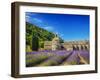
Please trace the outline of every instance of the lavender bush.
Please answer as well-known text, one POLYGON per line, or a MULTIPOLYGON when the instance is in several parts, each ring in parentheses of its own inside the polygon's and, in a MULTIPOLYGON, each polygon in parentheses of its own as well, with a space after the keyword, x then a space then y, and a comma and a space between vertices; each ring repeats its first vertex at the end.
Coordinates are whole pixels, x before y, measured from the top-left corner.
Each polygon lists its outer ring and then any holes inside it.
POLYGON ((31 52, 27 52, 26 55, 26 67, 41 66, 49 66, 64 65, 79 65, 81 60, 81 58, 87 63, 89 64, 89 51, 82 50, 80 51, 73 51, 59 50, 54 51, 46 50, 45 51, 31 52))

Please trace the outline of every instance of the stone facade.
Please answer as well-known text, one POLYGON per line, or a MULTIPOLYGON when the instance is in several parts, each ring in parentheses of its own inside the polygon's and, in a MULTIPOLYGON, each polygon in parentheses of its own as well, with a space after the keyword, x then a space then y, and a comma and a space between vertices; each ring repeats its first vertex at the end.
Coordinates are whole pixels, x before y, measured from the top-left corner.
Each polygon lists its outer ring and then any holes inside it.
POLYGON ((87 40, 83 40, 85 41, 71 41, 62 43, 62 44, 66 50, 89 50, 89 41, 87 40))
POLYGON ((56 36, 57 37, 53 38, 52 43, 52 50, 59 50, 60 48, 60 44, 61 46, 59 38, 56 36))
POLYGON ((52 50, 52 41, 45 41, 44 44, 44 49, 47 50, 52 50))
POLYGON ((80 41, 67 41, 63 43, 60 43, 60 41, 58 37, 56 37, 51 41, 45 41, 44 44, 44 49, 47 50, 66 50, 70 51, 75 50, 89 50, 89 41, 88 40, 80 41))

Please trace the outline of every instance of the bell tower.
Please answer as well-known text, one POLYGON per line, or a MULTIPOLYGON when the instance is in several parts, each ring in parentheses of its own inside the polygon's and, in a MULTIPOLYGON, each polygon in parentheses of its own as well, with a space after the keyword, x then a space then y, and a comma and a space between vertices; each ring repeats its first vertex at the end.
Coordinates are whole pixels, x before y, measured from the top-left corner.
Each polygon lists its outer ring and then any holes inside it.
POLYGON ((55 36, 52 40, 52 50, 59 50, 60 48, 60 40, 58 36, 57 35, 56 33, 55 36))

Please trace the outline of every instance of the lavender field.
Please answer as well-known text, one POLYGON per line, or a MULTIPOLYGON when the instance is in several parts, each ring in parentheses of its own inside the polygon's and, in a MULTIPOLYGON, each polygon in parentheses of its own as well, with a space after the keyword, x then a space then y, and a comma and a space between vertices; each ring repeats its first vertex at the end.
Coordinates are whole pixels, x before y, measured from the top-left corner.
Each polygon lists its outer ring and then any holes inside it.
POLYGON ((30 67, 39 66, 37 67, 42 66, 57 66, 60 65, 58 66, 65 65, 78 65, 85 64, 89 64, 89 51, 87 50, 76 50, 72 51, 60 50, 53 51, 45 50, 46 51, 31 52, 27 52, 26 55, 26 67, 30 67))

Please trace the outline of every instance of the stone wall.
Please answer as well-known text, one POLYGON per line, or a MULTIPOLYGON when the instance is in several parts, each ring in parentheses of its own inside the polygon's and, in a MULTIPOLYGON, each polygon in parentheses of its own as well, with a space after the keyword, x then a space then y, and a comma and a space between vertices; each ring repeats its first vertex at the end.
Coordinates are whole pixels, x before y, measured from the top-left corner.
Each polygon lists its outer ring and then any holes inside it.
POLYGON ((65 42, 61 44, 65 47, 63 48, 66 48, 66 50, 89 50, 89 41, 72 41, 68 42, 65 42))
POLYGON ((44 44, 44 50, 52 50, 52 41, 45 41, 44 44))
MULTIPOLYGON (((68 50, 72 51, 70 50, 89 50, 89 41, 85 40, 83 41, 67 41, 63 43, 59 44, 61 45, 61 49, 60 47, 58 50, 62 49, 70 51, 68 50)), ((44 49, 47 50, 52 50, 52 41, 45 41, 44 45, 44 49)))

